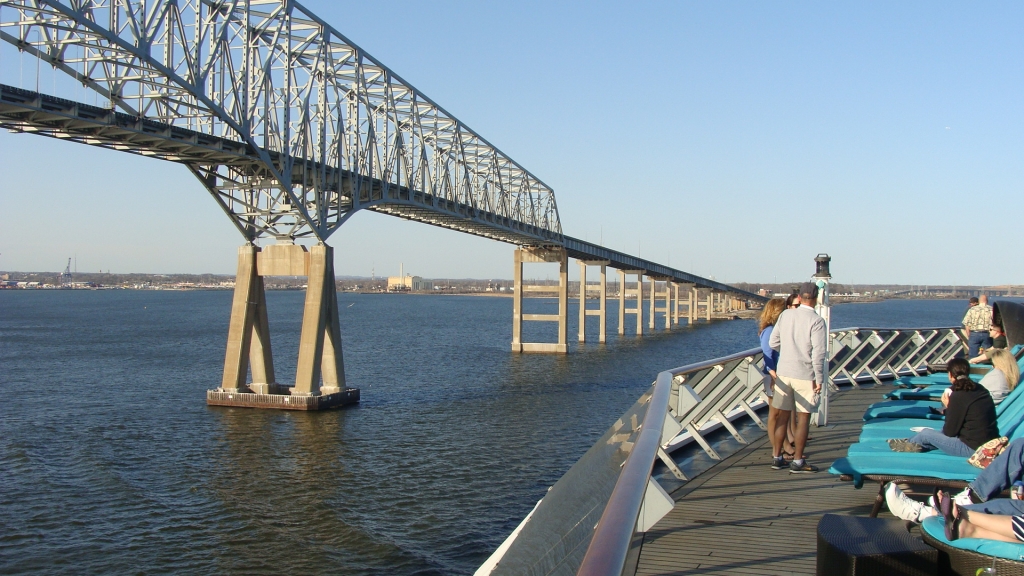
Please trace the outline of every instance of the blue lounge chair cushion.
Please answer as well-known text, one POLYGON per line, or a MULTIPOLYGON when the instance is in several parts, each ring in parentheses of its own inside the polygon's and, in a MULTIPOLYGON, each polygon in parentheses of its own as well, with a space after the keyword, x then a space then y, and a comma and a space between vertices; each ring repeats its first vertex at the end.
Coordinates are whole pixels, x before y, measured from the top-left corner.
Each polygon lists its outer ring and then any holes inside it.
POLYGON ((948 380, 945 384, 936 384, 922 388, 902 389, 897 389, 887 393, 882 397, 892 400, 938 400, 945 390, 949 388, 948 380))
POLYGON ((942 405, 940 401, 920 400, 895 400, 876 403, 868 407, 863 417, 866 422, 875 419, 915 418, 933 420, 944 420, 944 415, 933 413, 930 408, 942 409, 942 405))
POLYGON ((921 418, 876 418, 864 424, 862 428, 862 434, 866 431, 874 430, 897 429, 908 430, 912 427, 927 427, 931 428, 942 429, 945 420, 936 420, 921 418))
POLYGON ((981 470, 969 464, 966 459, 951 456, 935 451, 910 455, 906 453, 884 452, 876 453, 855 453, 835 461, 828 471, 833 474, 847 474, 853 476, 855 487, 860 488, 863 484, 863 475, 880 475, 941 478, 951 480, 973 481, 981 470))
MULTIPOLYGON (((941 403, 937 401, 919 400, 894 400, 875 403, 866 410, 863 419, 869 423, 864 426, 872 425, 871 420, 880 419, 917 418, 931 420, 944 420, 944 416, 931 412, 930 407, 941 408, 941 403)), ((1019 399, 1024 391, 1024 386, 1018 386, 1001 402, 996 405, 996 413, 1000 420, 1000 430, 1005 429, 1004 420, 1008 417, 1018 420, 1024 413, 1024 402, 1019 399)))
POLYGON ((955 548, 969 551, 993 557, 1014 561, 1024 561, 1024 544, 976 538, 963 538, 952 541, 945 539, 944 522, 942 516, 933 516, 926 519, 921 525, 921 529, 938 541, 955 548))
POLYGON ((871 426, 865 425, 862 429, 858 443, 868 441, 886 440, 892 438, 907 438, 915 434, 911 429, 917 427, 927 427, 941 431, 945 421, 940 421, 909 418, 900 418, 898 419, 879 419, 871 421, 871 426))

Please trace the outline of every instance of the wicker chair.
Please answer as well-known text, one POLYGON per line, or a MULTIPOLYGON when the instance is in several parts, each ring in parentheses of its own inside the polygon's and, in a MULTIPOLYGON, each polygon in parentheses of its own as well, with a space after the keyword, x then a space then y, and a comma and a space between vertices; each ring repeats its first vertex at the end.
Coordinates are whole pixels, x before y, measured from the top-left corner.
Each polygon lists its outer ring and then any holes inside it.
POLYGON ((975 576, 978 569, 990 567, 994 565, 999 576, 1024 576, 1024 563, 985 555, 951 546, 947 543, 934 538, 926 532, 922 531, 922 536, 925 543, 938 550, 938 575, 943 576, 975 576))

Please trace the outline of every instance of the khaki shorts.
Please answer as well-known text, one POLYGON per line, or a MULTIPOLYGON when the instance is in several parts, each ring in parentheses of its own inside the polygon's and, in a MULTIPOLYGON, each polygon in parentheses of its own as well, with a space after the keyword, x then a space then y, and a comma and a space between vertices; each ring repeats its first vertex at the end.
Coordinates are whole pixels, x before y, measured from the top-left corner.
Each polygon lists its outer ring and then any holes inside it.
POLYGON ((774 394, 772 398, 772 406, 777 409, 805 413, 810 413, 816 411, 816 404, 814 400, 814 387, 812 381, 780 376, 776 380, 774 394))

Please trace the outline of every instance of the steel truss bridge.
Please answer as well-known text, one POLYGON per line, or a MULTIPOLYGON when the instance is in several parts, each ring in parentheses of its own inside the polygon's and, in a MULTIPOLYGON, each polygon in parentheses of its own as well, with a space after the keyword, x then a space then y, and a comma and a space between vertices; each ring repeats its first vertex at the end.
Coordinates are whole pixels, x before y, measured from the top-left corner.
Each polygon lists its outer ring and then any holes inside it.
POLYGON ((300 4, 289 0, 4 0, 0 2, 0 40, 68 75, 102 102, 102 106, 8 86, 0 86, 0 125, 13 131, 33 133, 181 163, 191 170, 247 240, 314 238, 322 243, 356 211, 366 209, 522 246, 564 248, 572 258, 607 261, 614 267, 646 271, 653 278, 687 283, 756 300, 762 298, 716 282, 563 235, 553 189, 300 4))

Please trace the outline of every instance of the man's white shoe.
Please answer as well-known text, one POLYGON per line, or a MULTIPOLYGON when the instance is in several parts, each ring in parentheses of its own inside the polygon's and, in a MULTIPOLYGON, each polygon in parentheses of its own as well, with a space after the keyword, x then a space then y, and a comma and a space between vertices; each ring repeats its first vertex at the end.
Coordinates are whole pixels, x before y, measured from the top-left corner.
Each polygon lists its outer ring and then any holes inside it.
MULTIPOLYGON (((964 489, 964 490, 954 496, 953 497, 953 502, 961 506, 966 506, 974 504, 973 500, 971 499, 969 487, 964 489)), ((930 496, 927 501, 927 505, 933 508, 937 509, 938 507, 934 496, 930 496)))
POLYGON ((895 484, 890 482, 886 488, 885 492, 887 505, 891 513, 895 516, 899 518, 917 523, 921 522, 926 518, 937 514, 936 510, 906 496, 895 484))
POLYGON ((953 501, 957 504, 961 506, 967 506, 975 503, 971 500, 969 488, 966 488, 957 494, 953 497, 953 501))

